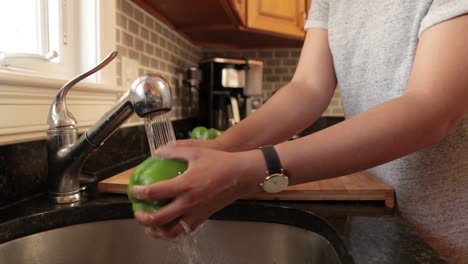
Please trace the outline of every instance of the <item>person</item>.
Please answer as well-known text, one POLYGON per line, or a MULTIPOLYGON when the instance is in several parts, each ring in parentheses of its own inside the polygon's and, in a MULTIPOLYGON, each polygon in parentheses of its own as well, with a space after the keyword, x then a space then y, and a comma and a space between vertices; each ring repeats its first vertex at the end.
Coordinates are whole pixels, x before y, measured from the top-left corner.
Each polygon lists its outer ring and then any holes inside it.
POLYGON ((154 213, 136 212, 135 218, 146 227, 147 234, 156 237, 175 237, 185 230, 176 220, 181 220, 193 230, 215 212, 247 194, 264 191, 260 186, 265 180, 267 164, 259 147, 273 145, 291 185, 329 178, 367 170, 395 188, 399 214, 418 231, 421 236, 440 253, 454 263, 462 263, 468 256, 468 0, 426 0, 412 1, 396 0, 378 1, 314 0, 305 26, 306 35, 297 68, 291 81, 283 87, 257 111, 229 129, 217 139, 209 141, 183 140, 159 149, 156 154, 163 157, 186 160, 189 164, 188 170, 178 177, 146 187, 135 186, 133 190, 137 198, 148 200, 174 198, 170 204, 154 213), (316 133, 294 140, 286 140, 306 128, 321 116, 331 99, 337 84, 340 88, 346 120, 316 133))

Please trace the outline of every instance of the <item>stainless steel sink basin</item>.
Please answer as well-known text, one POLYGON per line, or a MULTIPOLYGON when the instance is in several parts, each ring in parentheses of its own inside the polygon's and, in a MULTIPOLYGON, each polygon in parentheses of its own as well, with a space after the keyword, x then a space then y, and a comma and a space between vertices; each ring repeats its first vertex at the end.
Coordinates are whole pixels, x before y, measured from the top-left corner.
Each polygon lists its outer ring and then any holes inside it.
POLYGON ((132 219, 94 222, 69 226, 55 229, 31 235, 7 242, 0 245, 0 263, 10 264, 35 263, 60 264, 70 264, 74 263, 87 264, 103 264, 107 263, 118 264, 140 263, 163 264, 264 264, 341 263, 333 246, 321 236, 313 232, 293 226, 271 223, 240 221, 214 220, 208 220, 201 229, 196 231, 191 237, 181 238, 174 241, 157 240, 146 236, 143 232, 143 228, 132 219))

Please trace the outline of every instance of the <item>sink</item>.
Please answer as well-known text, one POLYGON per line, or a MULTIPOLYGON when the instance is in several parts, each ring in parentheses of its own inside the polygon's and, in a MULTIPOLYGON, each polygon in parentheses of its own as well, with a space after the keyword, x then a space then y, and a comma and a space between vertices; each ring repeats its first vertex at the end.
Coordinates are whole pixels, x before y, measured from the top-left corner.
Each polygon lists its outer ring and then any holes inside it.
POLYGON ((143 227, 131 219, 119 219, 117 220, 99 221, 62 227, 30 235, 0 244, 0 263, 12 263, 19 264, 26 263, 71 264, 75 263, 96 264, 110 263, 115 264, 125 263, 192 264, 263 264, 338 263, 342 263, 334 247, 322 236, 309 230, 285 224, 238 220, 222 220, 210 219, 190 236, 184 237, 169 241, 150 238, 143 233, 143 227))

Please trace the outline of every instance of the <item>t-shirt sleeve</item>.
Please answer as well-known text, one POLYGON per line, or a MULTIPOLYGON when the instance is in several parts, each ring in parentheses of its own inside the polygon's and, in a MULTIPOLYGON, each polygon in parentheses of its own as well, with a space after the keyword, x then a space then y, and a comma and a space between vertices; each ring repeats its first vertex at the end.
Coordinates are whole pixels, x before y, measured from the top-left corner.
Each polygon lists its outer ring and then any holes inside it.
POLYGON ((310 28, 315 28, 328 29, 329 4, 329 0, 313 0, 312 3, 311 7, 308 13, 307 19, 304 26, 304 29, 307 30, 310 28))
POLYGON ((426 30, 431 27, 445 21, 456 17, 468 13, 468 0, 434 0, 426 15, 421 22, 418 34, 419 37, 426 30))

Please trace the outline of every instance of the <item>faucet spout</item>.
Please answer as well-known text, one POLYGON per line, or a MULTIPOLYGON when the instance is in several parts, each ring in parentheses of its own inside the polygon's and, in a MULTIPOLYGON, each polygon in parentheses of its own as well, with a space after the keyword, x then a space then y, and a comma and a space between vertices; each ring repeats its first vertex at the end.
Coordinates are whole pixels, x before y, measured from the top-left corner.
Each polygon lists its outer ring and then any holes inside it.
POLYGON ((66 109, 65 100, 66 92, 60 91, 61 104, 55 100, 52 104, 48 122, 50 126, 47 132, 49 180, 49 192, 53 201, 57 203, 72 203, 80 200, 80 193, 79 174, 84 163, 92 152, 101 145, 134 113, 141 117, 156 112, 169 112, 172 107, 172 97, 169 83, 161 76, 154 74, 147 74, 134 81, 129 91, 124 94, 109 111, 108 111, 90 128, 79 138, 75 119, 66 109), (56 111, 61 109, 66 112, 56 111), (62 119, 56 117, 66 117, 62 119))

